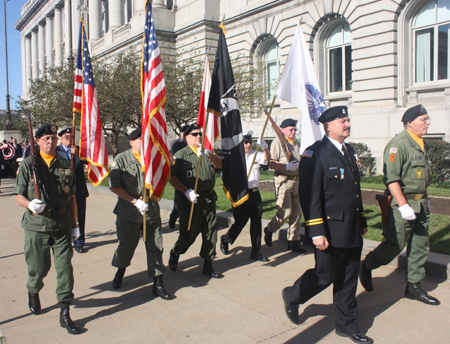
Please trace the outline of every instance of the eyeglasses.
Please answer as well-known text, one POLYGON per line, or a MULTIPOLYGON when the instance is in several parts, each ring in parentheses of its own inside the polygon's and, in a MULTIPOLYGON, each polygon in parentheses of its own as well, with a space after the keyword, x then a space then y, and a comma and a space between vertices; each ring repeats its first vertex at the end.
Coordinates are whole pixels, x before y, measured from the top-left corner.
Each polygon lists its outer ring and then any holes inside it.
POLYGON ((292 132, 292 131, 296 132, 298 130, 296 128, 292 128, 290 129, 286 129, 288 130, 292 132))
POLYGON ((192 133, 188 134, 191 135, 195 137, 200 136, 202 136, 202 133, 200 132, 194 132, 196 133, 192 133))
POLYGON ((58 137, 56 136, 47 136, 45 137, 41 137, 40 139, 47 143, 51 142, 49 141, 53 142, 57 142, 58 141, 58 137))
POLYGON ((243 140, 244 144, 252 144, 252 140, 243 140))
POLYGON ((70 134, 66 134, 61 137, 63 138, 70 139, 74 136, 70 134))

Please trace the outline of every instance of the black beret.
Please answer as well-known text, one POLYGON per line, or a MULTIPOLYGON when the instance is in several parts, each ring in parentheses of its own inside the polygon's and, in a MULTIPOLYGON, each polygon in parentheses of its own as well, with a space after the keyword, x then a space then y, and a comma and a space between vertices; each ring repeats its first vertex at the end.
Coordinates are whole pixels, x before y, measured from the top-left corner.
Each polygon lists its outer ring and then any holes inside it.
POLYGON ((60 137, 65 134, 68 133, 72 133, 72 129, 71 128, 67 128, 63 130, 58 133, 59 138, 60 137))
POLYGON ((193 124, 192 124, 188 126, 187 127, 184 132, 185 136, 189 135, 193 130, 197 130, 202 128, 196 123, 195 123, 193 124))
POLYGON ((58 126, 57 126, 53 124, 46 124, 37 129, 37 130, 35 134, 35 138, 39 138, 46 135, 50 135, 57 134, 58 126))
POLYGON ((180 132, 180 133, 182 132, 186 132, 184 131, 186 130, 188 126, 187 125, 183 125, 182 127, 181 125, 180 132))
POLYGON ((417 105, 408 109, 404 114, 401 121, 404 123, 410 122, 414 120, 416 118, 423 115, 427 114, 427 110, 420 104, 418 105, 417 105))
POLYGON ((129 140, 135 140, 139 138, 140 136, 141 138, 141 129, 140 127, 136 129, 129 134, 128 139, 129 140))
POLYGON ((283 121, 280 126, 282 128, 283 128, 294 126, 294 128, 297 124, 297 120, 296 120, 290 118, 283 120, 283 121))
POLYGON ((321 123, 326 123, 337 119, 342 118, 348 117, 348 108, 345 106, 336 106, 328 109, 324 112, 322 114, 319 118, 318 121, 321 123))

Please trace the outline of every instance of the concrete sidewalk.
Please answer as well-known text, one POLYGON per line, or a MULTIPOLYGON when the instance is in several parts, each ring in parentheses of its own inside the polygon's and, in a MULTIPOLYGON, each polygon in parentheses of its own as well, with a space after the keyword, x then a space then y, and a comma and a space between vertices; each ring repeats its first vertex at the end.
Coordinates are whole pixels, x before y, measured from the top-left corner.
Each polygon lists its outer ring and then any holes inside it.
MULTIPOLYGON (((286 242, 277 239, 271 249, 263 245, 262 252, 272 260, 267 263, 250 261, 250 240, 248 230, 244 230, 227 257, 218 250, 214 266, 226 276, 221 280, 212 280, 201 274, 203 260, 199 258, 200 238, 180 260, 178 272, 167 271, 164 277, 166 288, 177 296, 176 300, 166 301, 151 295, 151 280, 146 273, 146 258, 144 246, 140 242, 120 290, 114 290, 110 285, 116 269, 111 266, 111 259, 117 244, 115 229, 115 216, 111 213, 117 199, 92 192, 87 204, 87 254, 74 253, 75 299, 71 308, 71 317, 85 329, 81 335, 72 336, 59 326, 59 314, 55 294, 56 277, 53 267, 44 281, 46 285, 40 294, 43 310, 40 316, 32 315, 28 309, 26 288, 27 270, 23 254, 23 231, 19 225, 24 210, 16 204, 12 191, 14 180, 3 178, 0 197, 1 220, 0 265, 0 332, 8 344, 21 343, 259 343, 352 343, 349 339, 338 337, 334 332, 334 312, 331 287, 312 299, 300 308, 302 324, 295 327, 286 317, 280 291, 294 282, 304 271, 314 266, 313 250, 302 256, 286 251, 286 242)), ((429 277, 422 283, 423 287, 443 303, 436 307, 404 299, 404 270, 396 270, 392 267, 382 267, 374 271, 375 292, 367 293, 359 284, 358 297, 361 331, 366 333, 378 343, 448 343, 450 335, 448 320, 450 316, 450 285, 448 281, 429 277)), ((177 238, 177 227, 171 231, 167 225, 168 213, 161 211, 164 233, 164 260, 167 264, 170 250, 177 238)), ((224 228, 219 231, 219 236, 227 232, 224 228)))

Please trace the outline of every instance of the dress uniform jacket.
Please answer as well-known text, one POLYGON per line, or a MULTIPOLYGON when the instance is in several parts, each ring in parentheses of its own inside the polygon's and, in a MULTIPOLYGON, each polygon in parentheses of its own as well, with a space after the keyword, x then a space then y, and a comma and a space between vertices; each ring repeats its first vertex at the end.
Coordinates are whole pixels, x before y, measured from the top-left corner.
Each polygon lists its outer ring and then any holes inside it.
POLYGON ((363 209, 360 185, 360 177, 352 145, 345 144, 349 157, 344 156, 328 138, 324 137, 322 141, 318 141, 305 150, 300 165, 300 179, 299 194, 307 229, 311 238, 325 235, 333 247, 344 248, 358 247, 362 244, 361 228, 368 227, 363 209))

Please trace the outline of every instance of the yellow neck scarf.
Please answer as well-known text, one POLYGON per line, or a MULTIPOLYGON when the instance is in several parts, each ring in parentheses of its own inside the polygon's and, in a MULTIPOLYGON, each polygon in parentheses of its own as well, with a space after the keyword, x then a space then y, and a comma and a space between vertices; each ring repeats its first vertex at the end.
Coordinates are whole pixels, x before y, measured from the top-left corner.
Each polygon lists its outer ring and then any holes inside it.
POLYGON ((198 151, 198 150, 199 149, 194 147, 190 145, 189 146, 193 151, 196 155, 198 151))
POLYGON ((49 167, 54 158, 56 154, 56 153, 52 155, 47 155, 41 151, 40 150, 40 154, 43 159, 47 165, 49 167))
POLYGON ((135 158, 139 163, 140 165, 141 163, 142 168, 142 172, 145 172, 145 166, 142 166, 141 157, 141 153, 136 152, 133 150, 132 149, 132 153, 135 158))
POLYGON ((417 142, 422 150, 423 152, 424 150, 424 142, 423 138, 422 138, 408 130, 409 129, 406 129, 411 136, 415 142, 417 142))
POLYGON ((293 139, 291 139, 286 136, 285 135, 286 140, 291 144, 293 145, 294 143, 293 139))

